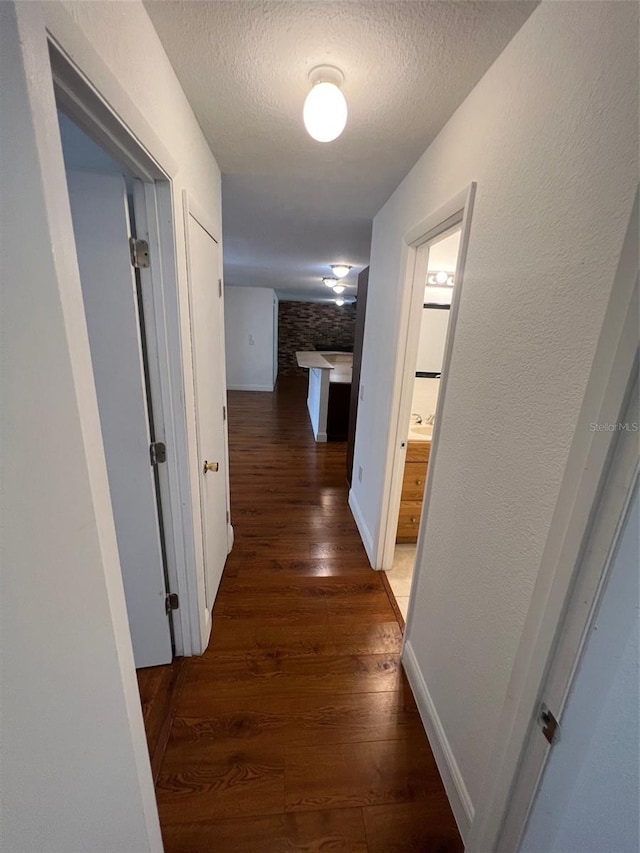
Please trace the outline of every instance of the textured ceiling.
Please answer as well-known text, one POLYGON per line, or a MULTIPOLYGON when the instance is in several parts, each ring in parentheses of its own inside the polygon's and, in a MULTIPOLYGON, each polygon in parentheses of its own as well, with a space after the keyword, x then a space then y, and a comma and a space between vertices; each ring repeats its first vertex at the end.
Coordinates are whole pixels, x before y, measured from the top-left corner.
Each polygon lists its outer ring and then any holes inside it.
POLYGON ((331 262, 344 261, 355 266, 347 281, 354 284, 358 271, 368 263, 371 219, 536 6, 536 2, 476 2, 437 0, 433 2, 354 2, 226 0, 187 2, 146 2, 145 4, 223 174, 223 227, 225 284, 274 287, 284 297, 326 298, 329 294, 320 281, 331 262), (317 143, 307 135, 302 122, 302 106, 309 88, 306 75, 313 66, 323 63, 335 64, 346 74, 343 88, 350 114, 343 136, 331 143, 317 143))

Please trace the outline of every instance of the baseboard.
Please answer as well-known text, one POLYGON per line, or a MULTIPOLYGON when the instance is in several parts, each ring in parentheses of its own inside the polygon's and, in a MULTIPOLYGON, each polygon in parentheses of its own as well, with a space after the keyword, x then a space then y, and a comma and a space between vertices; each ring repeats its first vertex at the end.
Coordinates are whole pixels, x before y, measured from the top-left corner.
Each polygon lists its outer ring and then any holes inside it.
POLYGON ((231 384, 227 384, 227 390, 232 391, 250 391, 269 392, 273 392, 275 386, 269 385, 249 385, 231 384))
POLYGON ((375 555, 373 538, 365 522, 357 500, 352 489, 349 490, 348 503, 351 510, 359 532, 366 552, 372 567, 375 567, 375 555))
POLYGON ((474 817, 474 808, 443 726, 421 672, 410 642, 406 641, 403 648, 402 661, 417 704, 421 718, 439 770, 463 842, 465 842, 474 817))

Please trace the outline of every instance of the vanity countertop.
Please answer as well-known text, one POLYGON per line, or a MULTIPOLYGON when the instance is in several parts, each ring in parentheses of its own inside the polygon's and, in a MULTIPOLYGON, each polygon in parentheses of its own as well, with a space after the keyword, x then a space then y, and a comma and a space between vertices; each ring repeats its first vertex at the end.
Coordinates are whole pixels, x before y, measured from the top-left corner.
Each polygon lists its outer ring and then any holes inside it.
POLYGON ((432 442, 433 426, 428 424, 425 425, 411 424, 409 428, 408 441, 432 442))

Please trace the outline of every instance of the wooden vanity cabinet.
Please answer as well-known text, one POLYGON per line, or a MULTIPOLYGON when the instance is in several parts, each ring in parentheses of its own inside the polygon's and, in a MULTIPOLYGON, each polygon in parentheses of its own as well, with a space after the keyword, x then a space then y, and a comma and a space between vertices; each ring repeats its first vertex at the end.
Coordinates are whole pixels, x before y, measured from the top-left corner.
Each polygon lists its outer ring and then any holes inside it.
POLYGON ((407 449, 396 539, 397 543, 416 543, 421 514, 431 442, 415 441, 409 441, 407 449))

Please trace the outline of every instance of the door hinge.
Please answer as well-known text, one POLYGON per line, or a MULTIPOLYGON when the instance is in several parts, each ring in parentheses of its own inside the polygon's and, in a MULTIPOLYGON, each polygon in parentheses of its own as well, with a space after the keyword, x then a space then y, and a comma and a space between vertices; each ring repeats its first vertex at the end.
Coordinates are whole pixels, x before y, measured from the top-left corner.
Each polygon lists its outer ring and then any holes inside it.
POLYGON ((220 279, 218 280, 219 290, 219 297, 222 297, 222 280, 220 279))
POLYGON ((166 445, 161 442, 153 442, 150 446, 150 457, 151 465, 154 466, 166 462, 166 445))
POLYGON ((226 519, 227 525, 229 522, 229 511, 227 511, 226 514, 226 519))
POLYGON ((147 268, 150 266, 149 253, 149 247, 147 241, 131 237, 129 240, 131 263, 134 268, 147 268))
POLYGON ((179 599, 178 594, 174 593, 168 593, 165 598, 165 608, 167 614, 175 610, 179 609, 179 599))
POLYGON ((226 411, 226 407, 227 406, 223 405, 223 421, 226 421, 226 416, 227 418, 226 411))
POLYGON ((556 718, 545 703, 542 703, 538 716, 538 724, 541 729, 544 736, 550 744, 553 744, 557 738, 559 731, 559 724, 556 718))

